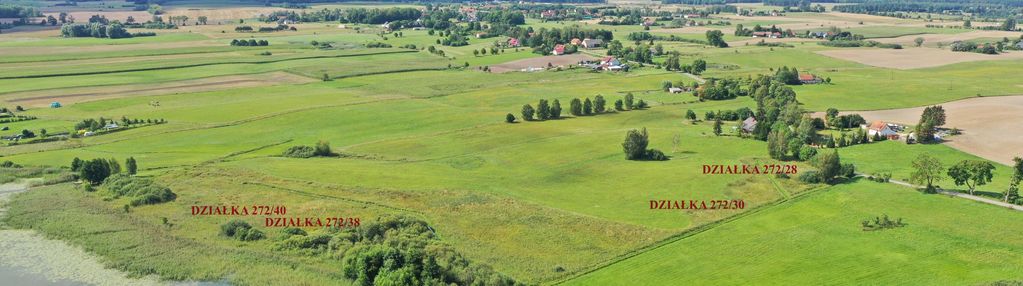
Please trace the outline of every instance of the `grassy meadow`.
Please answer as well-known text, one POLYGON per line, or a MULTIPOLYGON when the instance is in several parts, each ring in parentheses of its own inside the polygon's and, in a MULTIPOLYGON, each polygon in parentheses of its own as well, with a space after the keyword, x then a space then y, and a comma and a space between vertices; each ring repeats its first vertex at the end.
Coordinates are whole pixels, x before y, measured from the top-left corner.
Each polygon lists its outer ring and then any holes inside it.
MULTIPOLYGON (((723 136, 714 136, 712 122, 683 119, 689 109, 697 114, 757 106, 751 97, 701 102, 690 93, 672 94, 662 90, 662 83, 770 74, 784 65, 833 79, 830 85, 793 86, 806 111, 891 109, 939 103, 968 97, 1019 94, 1022 88, 1013 75, 1021 61, 970 62, 917 70, 895 70, 868 66, 815 53, 830 49, 810 41, 789 43, 793 47, 735 46, 723 49, 683 42, 659 42, 668 51, 679 51, 683 63, 706 59, 709 69, 697 78, 647 65, 624 72, 596 72, 580 68, 534 72, 488 73, 482 68, 540 56, 528 48, 507 48, 495 55, 474 56, 472 52, 507 38, 470 39, 465 47, 442 46, 427 31, 404 29, 401 36, 383 32, 378 25, 351 25, 343 30, 334 23, 301 23, 295 32, 237 33, 230 24, 190 26, 133 39, 60 38, 56 30, 0 34, 0 56, 0 75, 0 105, 39 119, 4 124, 3 137, 41 129, 74 132, 74 124, 88 118, 164 119, 168 123, 67 140, 0 147, 0 160, 28 166, 68 167, 73 158, 136 158, 140 174, 169 187, 178 196, 171 202, 122 209, 130 200, 82 191, 72 182, 41 187, 13 197, 5 223, 10 226, 35 230, 99 255, 107 266, 135 275, 174 280, 225 281, 234 285, 355 285, 339 269, 341 257, 274 248, 286 235, 257 216, 241 218, 267 234, 265 241, 243 242, 217 234, 231 216, 192 216, 189 208, 200 205, 285 205, 294 216, 356 216, 366 221, 386 215, 403 214, 425 220, 439 239, 471 260, 527 284, 566 283, 580 285, 674 284, 664 277, 680 277, 704 284, 813 284, 828 280, 836 284, 972 284, 1019 278, 1022 244, 1010 232, 1019 228, 1019 212, 863 180, 834 186, 801 183, 796 176, 703 174, 704 165, 797 165, 800 171, 811 170, 810 163, 770 159, 766 142, 737 137, 738 121, 724 122, 723 136), (570 100, 602 96, 610 106, 630 93, 650 107, 575 117, 568 114, 570 100), (650 134, 649 146, 671 157, 666 161, 628 161, 622 151, 626 131, 645 128, 650 134), (744 200, 745 210, 650 210, 651 200, 744 200), (535 105, 542 99, 561 102, 563 119, 504 123, 506 113, 519 117, 523 104, 535 105), (328 141, 337 157, 295 158, 282 156, 290 147, 328 141), (908 227, 874 232, 861 231, 859 221, 884 214, 905 219, 908 227), (231 47, 231 39, 268 39, 268 47, 231 47), (50 108, 48 102, 67 99, 63 108, 50 108), (311 42, 331 42, 332 48, 318 49, 311 42), (368 43, 387 43, 392 48, 366 48, 368 43), (430 45, 445 52, 443 56, 423 50, 430 45)), ((944 146, 886 142, 845 147, 838 152, 862 173, 889 172, 901 180, 912 171, 909 162, 919 154, 932 154, 946 164, 978 157, 944 146)), ((604 26, 593 23, 529 19, 525 25, 538 29, 572 26, 608 29, 628 47, 627 34, 645 30, 639 25, 604 26)), ((847 18, 837 14, 794 13, 790 19, 730 19, 743 25, 809 23, 847 18)), ((869 26, 850 30, 873 37, 959 31, 899 26, 898 30, 869 26)), ((231 9, 249 2, 170 1, 180 9, 231 9)), ((980 190, 998 193, 1008 186, 1010 167, 998 164, 993 182, 980 190)), ((704 33, 653 27, 649 32, 705 41, 704 33)), ((410 4, 316 4, 314 8, 422 7, 410 4)), ((742 41, 729 26, 721 26, 726 41, 742 41)), ((605 48, 584 51, 602 57, 605 48)), ((892 18, 887 25, 911 21, 892 18)))

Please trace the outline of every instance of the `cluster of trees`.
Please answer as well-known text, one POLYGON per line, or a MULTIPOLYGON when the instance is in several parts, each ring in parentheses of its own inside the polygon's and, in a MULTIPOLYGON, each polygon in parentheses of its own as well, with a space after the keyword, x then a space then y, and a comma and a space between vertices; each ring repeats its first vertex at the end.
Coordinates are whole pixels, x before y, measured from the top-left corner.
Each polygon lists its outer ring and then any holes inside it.
MULTIPOLYGON (((129 206, 135 206, 155 204, 172 201, 176 198, 176 194, 166 187, 155 182, 150 178, 132 176, 132 175, 124 173, 117 173, 111 175, 105 179, 102 186, 107 193, 113 198, 125 197, 130 199, 129 206)), ((128 162, 134 162, 134 158, 133 160, 128 162)))
MULTIPOLYGON (((528 104, 524 105, 521 112, 522 118, 527 121, 540 120, 557 119, 561 117, 562 108, 560 103, 556 98, 551 105, 546 99, 541 99, 536 108, 528 104)), ((596 95, 592 101, 589 97, 583 99, 573 98, 570 102, 570 108, 569 113, 575 116, 584 116, 600 114, 612 111, 607 105, 606 99, 601 95, 596 95)), ((637 101, 632 93, 627 93, 623 98, 615 101, 612 108, 616 111, 637 110, 644 109, 648 107, 647 103, 641 99, 637 101)), ((506 122, 511 123, 515 122, 515 116, 510 113, 506 115, 506 122)))
POLYGON ((246 222, 238 219, 234 219, 225 223, 220 226, 220 234, 224 236, 236 239, 240 241, 255 241, 263 239, 267 236, 261 231, 254 228, 246 222))
POLYGON ((340 259, 342 275, 352 280, 357 285, 491 285, 501 286, 524 285, 484 265, 474 263, 448 245, 442 242, 428 223, 417 218, 401 215, 387 215, 367 223, 362 223, 358 228, 327 228, 308 233, 299 229, 283 229, 279 241, 275 243, 274 248, 280 251, 295 251, 300 253, 340 259))
POLYGON ((379 24, 388 22, 403 21, 413 21, 422 17, 422 11, 415 8, 392 7, 390 8, 376 8, 372 9, 358 8, 353 8, 347 9, 343 12, 338 20, 342 23, 379 24))
POLYGON ((872 224, 870 220, 861 220, 861 226, 863 227, 863 231, 871 231, 876 230, 891 229, 905 226, 900 217, 895 220, 891 220, 885 213, 882 217, 875 217, 872 224))
POLYGON ((740 36, 747 37, 752 36, 754 32, 767 32, 776 33, 774 32, 782 33, 785 35, 791 35, 794 33, 790 30, 782 30, 773 25, 771 27, 767 28, 757 24, 751 29, 745 28, 745 26, 741 24, 737 24, 736 29, 734 33, 735 36, 740 36))
MULTIPOLYGON (((937 191, 936 183, 941 181, 947 176, 952 179, 953 183, 958 186, 965 186, 971 195, 975 194, 976 188, 991 182, 993 178, 995 167, 992 163, 980 160, 962 160, 946 169, 942 162, 936 158, 926 153, 918 156, 912 163, 914 171, 911 173, 910 182, 925 186, 925 192, 932 193, 937 191)), ((1015 157, 1014 161, 1013 172, 1010 182, 1010 186, 1002 193, 1001 199, 1006 202, 1019 204, 1023 204, 1023 200, 1020 200, 1018 189, 1019 184, 1023 179, 1023 158, 1015 157)))
MULTIPOLYGON (((108 119, 101 116, 98 120, 90 118, 81 121, 75 124, 74 128, 77 130, 96 131, 101 129, 111 123, 118 123, 113 119, 108 119)), ((167 122, 163 119, 148 119, 144 120, 136 118, 134 119, 130 119, 126 117, 122 117, 120 121, 122 127, 129 127, 133 125, 148 124, 163 124, 167 122)))
POLYGON ((728 47, 727 41, 726 43, 723 38, 724 34, 719 30, 710 30, 705 33, 706 38, 709 45, 717 47, 722 48, 728 47))
MULTIPOLYGON (((574 38, 583 39, 589 38, 594 39, 601 39, 606 43, 614 40, 612 31, 601 29, 584 29, 577 26, 573 26, 560 28, 541 28, 535 31, 531 26, 523 28, 517 26, 507 27, 503 35, 518 39, 519 43, 525 46, 534 48, 542 46, 551 48, 558 44, 568 43, 574 38)), ((493 29, 500 25, 491 25, 493 29)))
POLYGON ((649 142, 649 137, 645 126, 641 131, 635 129, 628 131, 625 140, 622 145, 623 146, 623 150, 628 160, 642 160, 661 161, 668 160, 668 157, 661 151, 654 149, 647 149, 649 142))
POLYGON ((16 5, 6 4, 0 4, 0 18, 20 18, 22 19, 27 18, 38 17, 42 16, 42 13, 34 7, 16 5))
POLYGON ((839 115, 839 111, 835 108, 828 108, 825 113, 825 120, 826 126, 831 128, 842 129, 858 127, 862 124, 865 124, 866 122, 864 118, 858 114, 839 115))
MULTIPOLYGON (((71 172, 77 172, 80 178, 94 185, 102 183, 111 175, 121 173, 122 169, 117 160, 112 158, 110 160, 99 158, 86 161, 76 157, 72 161, 70 166, 71 172)), ((127 175, 136 175, 138 168, 137 162, 133 157, 129 157, 125 162, 125 171, 127 175)))
MULTIPOLYGON (((522 118, 527 121, 557 119, 561 118, 562 107, 561 106, 559 100, 555 99, 552 104, 545 99, 540 99, 535 110, 530 104, 523 105, 521 112, 522 118)), ((506 117, 506 121, 510 119, 509 123, 514 122, 514 117, 509 114, 506 117)))
POLYGON ((494 24, 515 25, 520 25, 525 24, 525 15, 519 11, 503 10, 491 10, 481 16, 481 20, 494 24))
POLYGON ((799 175, 798 180, 809 183, 825 183, 832 184, 845 179, 850 179, 856 176, 855 171, 855 166, 850 163, 842 164, 837 149, 830 152, 822 152, 816 155, 816 152, 808 159, 817 170, 805 171, 799 175))
POLYGON ((945 112, 942 106, 938 105, 934 106, 925 107, 920 119, 915 127, 916 140, 920 143, 934 143, 936 139, 934 137, 936 128, 944 125, 946 120, 945 112))
POLYGON ((108 25, 99 23, 81 24, 75 24, 71 23, 62 25, 61 30, 62 37, 83 37, 106 38, 116 39, 121 38, 130 38, 136 36, 151 36, 156 34, 150 33, 139 33, 133 34, 128 32, 122 24, 114 22, 108 25))
MULTIPOLYGON (((742 107, 735 110, 725 110, 723 111, 719 110, 715 112, 711 111, 706 112, 704 116, 704 120, 713 120, 736 121, 740 121, 745 120, 753 116, 753 112, 750 108, 746 107, 742 107)), ((687 110, 686 114, 686 118, 692 121, 696 121, 696 114, 691 110, 687 110)))
POLYGON ((890 43, 883 43, 871 40, 832 40, 828 41, 821 41, 817 43, 820 45, 832 47, 871 47, 891 49, 903 49, 902 45, 898 44, 890 43))
POLYGON ((999 50, 1000 50, 997 46, 990 43, 986 43, 981 45, 974 42, 968 41, 959 42, 953 43, 950 47, 952 51, 961 52, 973 52, 985 54, 999 54, 999 50))
POLYGON ((752 88, 752 86, 746 87, 750 83, 740 79, 727 78, 725 79, 710 79, 692 92, 701 100, 722 100, 733 99, 742 96, 747 96, 752 88))
POLYGON ((899 17, 905 17, 905 13, 913 12, 924 13, 943 14, 949 11, 958 11, 962 13, 982 17, 993 17, 998 18, 1013 17, 1019 14, 1023 2, 1012 0, 958 1, 960 0, 948 1, 905 0, 903 1, 868 1, 853 5, 839 5, 834 7, 833 11, 899 17))
POLYGON ((230 44, 232 46, 268 46, 269 42, 266 40, 258 40, 258 41, 254 39, 244 40, 233 39, 230 44))
POLYGON ((614 56, 621 60, 652 64, 653 62, 654 53, 651 49, 651 45, 639 44, 633 47, 624 47, 620 41, 614 40, 607 45, 608 48, 607 55, 614 56))
POLYGON ((691 64, 680 64, 680 56, 677 51, 673 51, 669 57, 669 58, 665 60, 664 65, 665 69, 669 71, 680 71, 696 75, 700 74, 707 69, 707 62, 702 59, 698 59, 694 60, 691 64))
MULTIPOLYGON (((488 54, 488 49, 486 48, 480 48, 479 50, 475 50, 474 48, 473 52, 474 56, 484 55, 484 56, 488 54)), ((497 55, 499 53, 503 52, 503 49, 499 49, 498 47, 494 46, 493 46, 489 48, 489 53, 493 55, 497 55)), ((570 54, 576 52, 576 49, 574 45, 569 45, 565 50, 565 54, 570 54)))
POLYGON ((289 148, 282 153, 282 156, 287 157, 298 158, 327 157, 336 156, 337 154, 333 153, 331 148, 329 142, 320 140, 315 146, 304 146, 306 145, 293 146, 289 148))

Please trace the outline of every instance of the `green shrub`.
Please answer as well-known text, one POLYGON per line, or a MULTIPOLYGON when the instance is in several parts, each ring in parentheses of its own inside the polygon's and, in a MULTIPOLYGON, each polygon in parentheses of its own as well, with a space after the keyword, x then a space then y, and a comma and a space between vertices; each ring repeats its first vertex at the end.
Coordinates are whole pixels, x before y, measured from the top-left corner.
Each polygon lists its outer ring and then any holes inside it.
POLYGON ((229 237, 233 237, 241 231, 247 232, 252 227, 248 223, 238 219, 235 219, 221 225, 221 235, 227 236, 229 237))
POLYGON ((813 184, 817 183, 821 183, 820 177, 816 171, 810 170, 811 171, 806 171, 801 173, 798 178, 798 180, 805 183, 809 183, 813 184))
POLYGON ((284 157, 303 158, 310 158, 316 155, 316 148, 309 146, 293 146, 288 149, 282 154, 284 157))

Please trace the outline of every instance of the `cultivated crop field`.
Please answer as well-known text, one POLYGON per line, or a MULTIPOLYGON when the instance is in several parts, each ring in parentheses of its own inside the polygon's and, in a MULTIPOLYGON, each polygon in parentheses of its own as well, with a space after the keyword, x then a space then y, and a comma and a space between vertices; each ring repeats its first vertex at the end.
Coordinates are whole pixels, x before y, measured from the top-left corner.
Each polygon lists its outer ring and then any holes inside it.
POLYGON ((1023 172, 1013 158, 1023 155, 1023 140, 1012 124, 1023 119, 1019 106, 1021 51, 1006 50, 997 55, 952 51, 943 40, 1021 38, 1023 32, 951 28, 954 19, 923 20, 829 11, 777 13, 785 7, 749 4, 731 6, 656 4, 640 1, 533 6, 541 4, 377 3, 319 3, 315 5, 254 1, 164 1, 160 7, 121 2, 64 7, 53 2, 24 0, 1 5, 38 7, 44 17, 69 12, 77 21, 0 32, 0 179, 32 186, 12 194, 0 213, 0 226, 20 232, 0 237, 0 247, 39 237, 107 268, 79 267, 73 273, 44 279, 97 283, 96 276, 115 275, 129 284, 198 281, 220 285, 671 285, 686 282, 713 285, 760 284, 987 284, 999 281, 1023 281, 1022 213, 1006 195, 1023 172), (845 31, 865 39, 905 45, 895 50, 878 46, 842 47, 808 34, 822 31, 845 31), (975 185, 956 184, 946 170, 964 161, 990 166, 991 178, 975 185), (104 26, 109 35, 130 16, 147 26, 125 25, 129 38, 70 36, 74 25, 104 26), (857 135, 877 120, 902 125, 906 131, 888 140, 857 135), (938 143, 906 144, 909 131, 948 131, 955 126, 961 133, 938 143), (934 188, 921 189, 916 161, 928 157, 941 166, 934 188), (735 31, 738 24, 748 29, 776 26, 787 36, 767 39, 735 31), (268 209, 261 214, 204 214, 204 207, 268 209), (579 38, 606 37, 601 46, 557 51, 579 38), (944 105, 939 126, 928 120, 923 107, 944 105), (333 221, 336 225, 302 224, 306 219, 333 221), (583 66, 580 60, 617 59, 583 66))

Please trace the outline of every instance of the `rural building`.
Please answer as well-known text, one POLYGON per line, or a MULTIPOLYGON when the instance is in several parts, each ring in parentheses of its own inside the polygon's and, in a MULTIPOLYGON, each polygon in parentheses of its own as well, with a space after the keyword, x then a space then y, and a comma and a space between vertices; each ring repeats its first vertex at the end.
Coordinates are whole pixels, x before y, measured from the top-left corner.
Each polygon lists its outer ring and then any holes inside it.
POLYGON ((781 38, 783 37, 782 33, 778 32, 774 32, 764 31, 762 32, 754 32, 752 35, 753 38, 781 38))
POLYGON ((752 116, 742 122, 742 124, 741 128, 744 133, 750 133, 754 131, 756 127, 757 123, 757 120, 752 116))
POLYGON ((63 106, 58 102, 52 102, 50 105, 51 108, 59 108, 63 106))
POLYGON ((668 89, 669 92, 674 94, 677 93, 681 93, 685 91, 685 89, 676 87, 672 87, 668 89))
POLYGON ((640 25, 643 26, 647 27, 652 26, 656 23, 655 21, 648 18, 649 19, 644 19, 644 22, 640 25))
POLYGON ((822 82, 822 80, 814 75, 812 74, 806 74, 800 73, 798 78, 801 84, 817 84, 822 82))
POLYGON ((562 44, 558 44, 553 48, 552 53, 554 55, 564 55, 565 53, 565 46, 562 44))
POLYGON ((899 135, 894 129, 893 124, 889 124, 885 122, 881 121, 875 121, 866 127, 869 136, 873 137, 877 134, 888 139, 894 140, 899 139, 899 135))
POLYGON ((548 18, 552 18, 556 15, 555 11, 551 10, 547 10, 542 12, 541 11, 540 17, 545 19, 548 18))
POLYGON ((600 39, 587 39, 589 38, 582 40, 582 46, 585 48, 598 48, 602 46, 604 42, 600 39))
POLYGON ((1016 44, 1017 49, 1023 50, 1023 41, 1021 41, 1016 44))
POLYGON ((520 45, 518 39, 514 38, 509 38, 507 42, 507 45, 510 47, 519 47, 520 45))
POLYGON ((808 32, 808 36, 812 38, 817 38, 822 39, 827 38, 827 37, 832 35, 832 33, 830 32, 825 32, 822 31, 818 32, 808 32))
POLYGON ((684 17, 682 18, 688 19, 701 18, 701 15, 699 14, 686 14, 682 16, 684 17))
POLYGON ((577 46, 581 45, 582 42, 583 41, 578 38, 573 38, 570 42, 570 44, 577 46))
POLYGON ((609 56, 604 58, 603 58, 600 63, 599 68, 604 70, 615 71, 622 70, 623 68, 622 63, 617 59, 613 57, 609 56))

